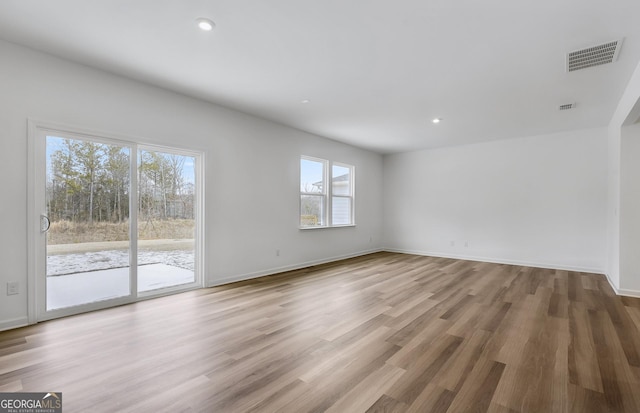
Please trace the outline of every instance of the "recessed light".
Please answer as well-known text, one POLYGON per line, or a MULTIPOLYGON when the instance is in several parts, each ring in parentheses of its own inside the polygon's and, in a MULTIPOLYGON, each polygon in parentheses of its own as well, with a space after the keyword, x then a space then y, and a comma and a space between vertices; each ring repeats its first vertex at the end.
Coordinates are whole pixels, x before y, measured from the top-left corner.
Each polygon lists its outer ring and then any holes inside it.
POLYGON ((309 99, 305 99, 300 102, 304 104, 310 103, 310 100, 309 99))
POLYGON ((440 123, 442 119, 440 118, 434 118, 432 121, 432 123, 436 124, 440 123))
POLYGON ((199 28, 204 31, 211 31, 215 27, 215 23, 211 20, 206 18, 197 18, 196 21, 198 25, 199 28))

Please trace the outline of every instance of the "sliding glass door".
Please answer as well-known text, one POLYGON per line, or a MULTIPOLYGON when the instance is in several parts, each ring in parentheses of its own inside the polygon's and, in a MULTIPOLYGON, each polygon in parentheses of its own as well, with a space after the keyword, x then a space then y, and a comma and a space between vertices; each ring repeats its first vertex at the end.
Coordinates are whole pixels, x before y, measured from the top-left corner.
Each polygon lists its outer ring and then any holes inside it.
POLYGON ((196 230, 195 213, 196 193, 195 188, 195 157, 147 149, 138 149, 138 246, 137 253, 138 292, 142 293, 195 282, 195 234, 196 230))
POLYGON ((129 210, 130 176, 130 147, 50 135, 46 135, 46 181, 45 185, 46 213, 42 218, 47 228, 45 233, 46 251, 46 310, 53 310, 130 296, 130 229, 129 210))
POLYGON ((29 257, 35 267, 33 271, 37 319, 42 320, 135 301, 139 299, 200 287, 201 281, 199 260, 201 197, 199 181, 200 153, 147 146, 72 131, 51 129, 45 126, 30 124, 30 145, 32 153, 33 178, 31 182, 32 228, 33 254, 29 257))

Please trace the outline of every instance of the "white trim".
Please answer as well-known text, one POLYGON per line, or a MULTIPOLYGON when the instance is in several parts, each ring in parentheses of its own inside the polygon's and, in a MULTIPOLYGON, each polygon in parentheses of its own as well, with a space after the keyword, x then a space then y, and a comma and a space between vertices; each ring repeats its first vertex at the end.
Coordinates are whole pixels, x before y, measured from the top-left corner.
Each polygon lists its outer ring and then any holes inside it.
POLYGON ((533 262, 495 258, 459 255, 439 252, 387 248, 383 248, 384 251, 402 253, 416 255, 455 259, 482 262, 511 265, 550 269, 554 269, 597 274, 604 274, 604 269, 602 268, 583 267, 566 265, 554 263, 549 263, 533 262))
POLYGON ((614 291, 617 295, 621 295, 618 288, 613 281, 608 273, 605 272, 604 274, 609 284, 614 291))
POLYGON ((28 317, 21 317, 17 318, 7 320, 1 321, 0 322, 0 331, 8 330, 27 326, 27 325, 32 324, 34 323, 30 323, 28 317))
POLYGON ((618 289, 614 288, 614 292, 615 291, 617 295, 624 296, 639 298, 640 298, 640 291, 636 290, 618 289))
POLYGON ((194 167, 195 179, 195 208, 194 215, 197 224, 195 230, 194 240, 195 244, 195 262, 194 268, 196 276, 196 280, 199 288, 205 288, 206 277, 205 242, 205 237, 204 237, 206 225, 205 220, 205 162, 206 152, 202 151, 193 155, 196 160, 194 167))
POLYGON ((131 135, 96 129, 92 129, 72 124, 64 124, 32 118, 28 118, 28 123, 31 124, 41 130, 53 132, 60 132, 78 137, 85 140, 97 140, 98 142, 119 144, 122 145, 132 145, 143 146, 149 148, 155 148, 169 150, 177 151, 196 154, 204 153, 204 149, 189 147, 189 148, 174 144, 167 145, 155 143, 150 143, 143 137, 136 135, 131 135))
POLYGON ((134 301, 139 294, 138 289, 138 218, 139 201, 138 197, 139 187, 138 177, 139 171, 138 157, 140 149, 138 145, 132 144, 129 165, 129 255, 129 297, 134 301))
POLYGON ((38 125, 31 119, 27 119, 28 162, 27 163, 27 249, 27 281, 26 285, 27 299, 27 317, 29 325, 37 323, 37 305, 36 289, 37 276, 36 278, 37 247, 35 222, 37 200, 36 197, 36 167, 37 163, 36 144, 38 129, 38 125))
POLYGON ((622 296, 626 296, 631 297, 640 298, 640 291, 636 290, 633 290, 621 289, 616 286, 608 273, 605 273, 606 278, 611 287, 617 295, 622 296))
POLYGON ((356 225, 354 224, 343 224, 345 225, 325 226, 313 226, 303 227, 301 226, 297 228, 300 230, 305 230, 303 231, 310 230, 324 229, 339 228, 343 228, 356 227, 356 225))
POLYGON ((123 305, 135 303, 135 299, 130 295, 107 299, 73 306, 49 310, 44 309, 38 316, 37 322, 41 322, 59 318, 105 309, 123 305))
POLYGON ((334 262, 342 260, 366 255, 383 251, 383 249, 378 248, 376 249, 366 250, 358 252, 316 260, 279 267, 273 268, 266 270, 258 271, 251 273, 241 274, 227 277, 217 280, 208 281, 206 287, 211 287, 258 278, 262 277, 300 269, 307 268, 312 266, 334 262))

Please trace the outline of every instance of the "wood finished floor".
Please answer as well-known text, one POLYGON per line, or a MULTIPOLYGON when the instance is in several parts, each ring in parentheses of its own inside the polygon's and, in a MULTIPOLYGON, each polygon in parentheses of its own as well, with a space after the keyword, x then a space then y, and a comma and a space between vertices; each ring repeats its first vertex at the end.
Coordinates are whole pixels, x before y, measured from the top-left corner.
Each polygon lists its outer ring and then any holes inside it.
POLYGON ((62 391, 65 412, 471 412, 640 412, 640 299, 616 297, 603 276, 590 274, 387 253, 381 253, 226 286, 200 290, 0 333, 0 392, 23 391, 62 391))

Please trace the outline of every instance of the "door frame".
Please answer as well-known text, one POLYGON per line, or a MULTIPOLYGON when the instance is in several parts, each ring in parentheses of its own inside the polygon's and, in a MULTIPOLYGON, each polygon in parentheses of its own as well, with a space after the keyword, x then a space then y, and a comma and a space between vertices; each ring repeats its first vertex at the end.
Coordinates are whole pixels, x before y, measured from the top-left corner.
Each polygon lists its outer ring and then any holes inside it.
POLYGON ((147 143, 144 140, 72 126, 36 120, 28 118, 27 209, 28 216, 27 223, 28 238, 27 291, 28 323, 32 324, 50 319, 112 307, 204 287, 204 152, 195 150, 147 143), (129 284, 130 295, 76 306, 46 311, 46 233, 41 232, 40 215, 46 215, 46 200, 41 184, 46 181, 46 137, 49 133, 73 139, 82 139, 101 143, 118 145, 130 148, 129 234, 130 248, 129 284), (194 282, 152 291, 138 293, 137 289, 137 224, 138 188, 137 184, 138 170, 137 156, 139 148, 179 154, 195 158, 195 188, 196 194, 194 215, 196 222, 194 243, 195 245, 194 282))

